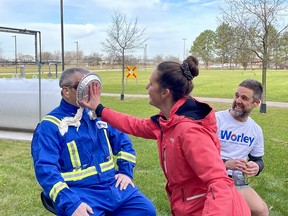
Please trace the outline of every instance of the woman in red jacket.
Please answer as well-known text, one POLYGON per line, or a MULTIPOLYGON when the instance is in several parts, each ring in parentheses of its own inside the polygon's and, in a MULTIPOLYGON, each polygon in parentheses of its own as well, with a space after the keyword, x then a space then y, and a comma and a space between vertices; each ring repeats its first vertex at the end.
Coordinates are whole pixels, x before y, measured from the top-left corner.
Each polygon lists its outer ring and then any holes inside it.
POLYGON ((172 214, 177 216, 184 215, 190 216, 194 215, 237 216, 250 216, 250 211, 248 206, 236 189, 231 178, 227 176, 225 167, 220 156, 220 144, 216 134, 217 126, 214 111, 208 104, 200 102, 188 95, 192 92, 193 86, 192 81, 194 77, 198 76, 199 72, 197 59, 190 55, 182 64, 175 62, 168 61, 160 63, 150 77, 150 81, 146 88, 148 91, 150 104, 160 109, 160 113, 147 119, 139 118, 120 113, 104 107, 100 102, 100 98, 101 86, 94 83, 90 87, 90 102, 81 101, 81 105, 96 111, 97 116, 101 116, 103 121, 106 121, 116 128, 135 136, 151 139, 157 139, 161 166, 167 180, 166 190, 170 203, 172 214))

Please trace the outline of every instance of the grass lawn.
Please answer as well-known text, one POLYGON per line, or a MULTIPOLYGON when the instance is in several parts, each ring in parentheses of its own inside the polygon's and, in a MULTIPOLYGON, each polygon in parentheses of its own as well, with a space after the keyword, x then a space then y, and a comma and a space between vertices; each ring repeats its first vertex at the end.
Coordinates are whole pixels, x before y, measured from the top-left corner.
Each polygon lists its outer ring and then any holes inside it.
MULTIPOLYGON (((195 87, 193 92, 194 96, 199 97, 229 98, 232 98, 237 85, 243 80, 247 78, 253 78, 259 80, 261 83, 262 77, 262 70, 210 70, 200 69, 200 75, 193 80, 195 87)), ((287 91, 288 93, 288 70, 268 70, 266 76, 267 76, 266 87, 266 101, 271 101, 288 102, 287 91)), ((150 75, 153 69, 141 70, 140 68, 137 74, 137 79, 124 79, 124 94, 148 94, 145 88, 148 83, 150 75)), ((103 82, 103 92, 108 93, 119 93, 120 97, 121 89, 121 83, 122 73, 119 68, 119 71, 103 70, 102 71, 96 70, 91 70, 100 75, 103 82)), ((0 78, 5 77, 9 79, 12 75, 13 68, 0 68, 0 78)), ((26 78, 31 78, 33 75, 38 76, 37 68, 34 66, 27 66, 26 73, 27 73, 26 78)), ((46 65, 43 68, 41 77, 47 79, 56 78, 56 74, 53 70, 51 78, 48 75, 48 69, 46 65)), ((61 73, 58 71, 58 79, 61 73)))
MULTIPOLYGON (((250 183, 265 201, 271 209, 271 216, 288 216, 287 204, 288 196, 288 171, 287 173, 288 162, 287 158, 288 152, 287 124, 288 109, 267 107, 267 114, 260 114, 258 109, 253 111, 252 116, 260 125, 263 129, 265 140, 265 170, 257 177, 250 179, 250 183)), ((8 140, 0 140, 0 215, 15 215, 28 216, 51 215, 43 207, 40 200, 40 193, 41 189, 36 182, 30 152, 30 142, 26 141, 8 140)), ((165 181, 159 164, 156 141, 152 140, 146 140, 139 138, 131 137, 134 143, 134 146, 137 151, 137 165, 135 171, 135 182, 146 195, 154 202, 159 216, 170 215, 169 206, 164 189, 165 185, 165 181)), ((195 88, 192 94, 197 97, 209 97, 232 98, 235 90, 239 82, 246 78, 254 78, 260 81, 262 76, 260 70, 249 71, 235 70, 208 70, 200 69, 200 76, 194 79, 195 88)), ((102 97, 101 102, 106 106, 141 117, 149 117, 158 112, 156 108, 148 105, 147 99, 125 98, 125 101, 119 101, 119 97, 102 97)), ((266 100, 288 102, 287 92, 288 86, 288 70, 267 70, 266 100)), ((121 71, 95 71, 101 76, 103 83, 103 92, 108 93, 121 93, 121 71)), ((133 79, 125 80, 125 94, 147 94, 145 88, 148 82, 152 69, 144 71, 139 71, 137 80, 133 79)), ((13 68, 0 68, 0 78, 5 77, 9 78, 12 74, 13 68)), ((231 104, 221 103, 215 103, 209 102, 216 110, 220 110, 230 108, 231 104)), ((26 68, 27 78, 31 77, 38 74, 37 67, 26 68)), ((42 78, 55 78, 55 72, 49 77, 47 68, 43 68, 42 78)))
MULTIPOLYGON (((250 179, 250 183, 268 204, 271 209, 271 216, 284 216, 288 215, 287 203, 288 197, 288 175, 287 171, 288 163, 286 159, 288 154, 287 123, 288 109, 280 108, 269 108, 266 114, 260 114, 258 109, 253 111, 252 117, 262 126, 265 138, 265 153, 264 160, 266 165, 264 171, 257 177, 250 179)), ((15 215, 28 216, 51 215, 43 207, 40 200, 40 193, 41 189, 36 182, 32 165, 32 161, 30 153, 30 142, 26 141, 6 140, 0 140, 0 162, 1 166, 0 173, 0 215, 15 215)), ((135 182, 146 195, 154 202, 159 216, 163 216, 170 215, 169 206, 164 189, 165 185, 165 181, 159 164, 156 141, 152 140, 146 140, 141 138, 131 137, 137 152, 137 165, 135 169, 135 182)), ((111 97, 102 97, 102 103, 106 106, 135 115, 142 117, 149 117, 157 112, 157 109, 149 106, 146 99, 140 99, 130 98, 119 102, 119 98, 111 97)), ((209 103, 217 110, 229 108, 231 104, 221 103, 209 103)))

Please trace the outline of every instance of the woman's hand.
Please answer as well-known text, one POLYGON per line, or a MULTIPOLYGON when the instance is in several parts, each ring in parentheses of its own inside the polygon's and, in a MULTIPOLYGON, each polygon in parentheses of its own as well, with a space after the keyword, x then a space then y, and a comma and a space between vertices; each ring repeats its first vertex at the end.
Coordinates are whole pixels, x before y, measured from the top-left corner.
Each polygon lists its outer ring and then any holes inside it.
POLYGON ((101 87, 100 83, 96 82, 92 82, 88 87, 89 87, 89 101, 85 101, 85 99, 84 99, 79 102, 82 107, 85 107, 90 109, 91 110, 95 111, 95 110, 100 103, 101 87))

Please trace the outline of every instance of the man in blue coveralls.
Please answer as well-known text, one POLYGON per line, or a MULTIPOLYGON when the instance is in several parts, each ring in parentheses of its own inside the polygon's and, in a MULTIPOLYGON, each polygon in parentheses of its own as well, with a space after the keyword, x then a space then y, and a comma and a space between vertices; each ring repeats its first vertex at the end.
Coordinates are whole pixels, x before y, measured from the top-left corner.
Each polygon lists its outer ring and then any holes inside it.
POLYGON ((113 128, 108 124, 95 117, 91 111, 80 107, 77 102, 77 87, 81 79, 90 73, 90 71, 82 68, 71 68, 65 70, 60 77, 59 84, 61 88, 62 99, 60 105, 43 118, 35 130, 32 141, 31 149, 36 177, 43 190, 45 195, 51 199, 58 215, 71 215, 75 216, 92 215, 132 215, 155 216, 156 212, 154 205, 148 198, 144 196, 132 181, 133 175, 133 170, 136 160, 135 151, 132 147, 131 141, 127 135, 113 128), (113 160, 115 156, 118 168, 116 171, 113 160))

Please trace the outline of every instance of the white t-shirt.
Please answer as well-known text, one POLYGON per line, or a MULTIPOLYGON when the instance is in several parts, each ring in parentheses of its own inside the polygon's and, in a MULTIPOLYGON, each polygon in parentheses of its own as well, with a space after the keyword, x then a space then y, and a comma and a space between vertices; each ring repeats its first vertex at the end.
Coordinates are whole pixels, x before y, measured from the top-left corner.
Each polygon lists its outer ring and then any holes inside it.
POLYGON ((232 159, 241 158, 247 161, 248 153, 255 157, 259 157, 264 155, 264 142, 263 133, 261 128, 252 118, 248 117, 247 121, 242 122, 235 120, 229 112, 229 110, 222 111, 216 112, 217 126, 218 126, 217 135, 220 140, 221 144, 221 157, 224 159, 232 159))

